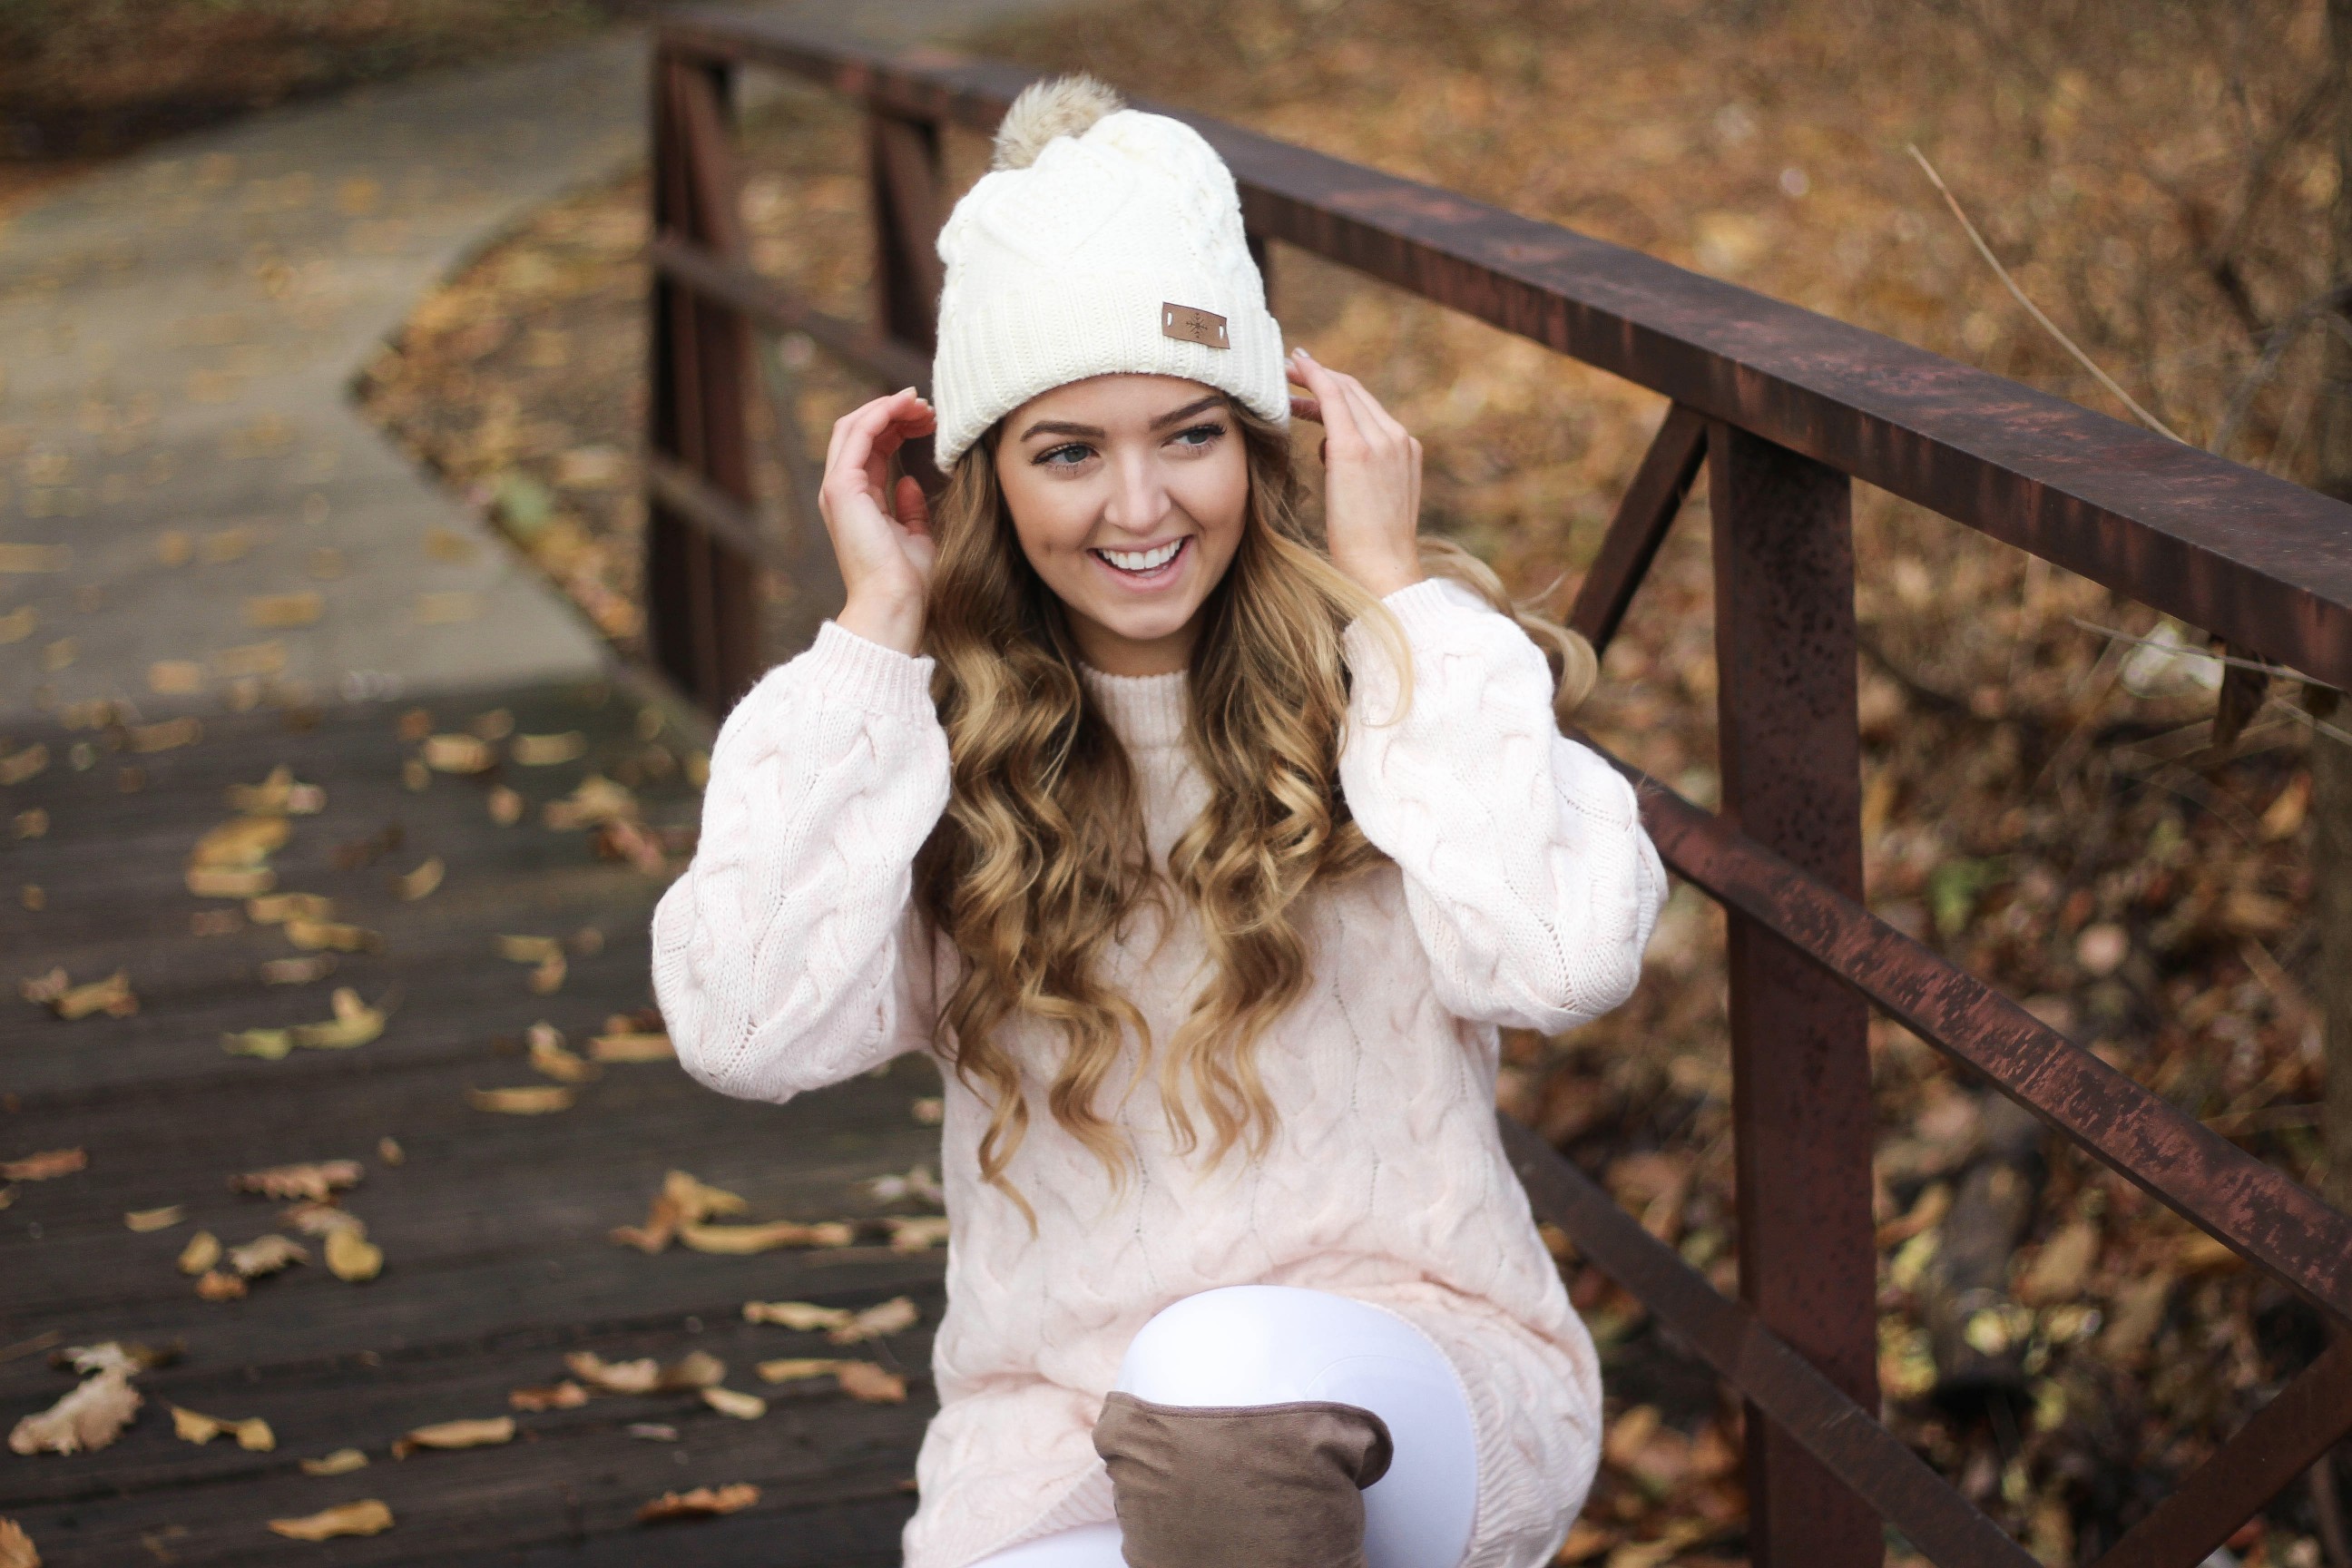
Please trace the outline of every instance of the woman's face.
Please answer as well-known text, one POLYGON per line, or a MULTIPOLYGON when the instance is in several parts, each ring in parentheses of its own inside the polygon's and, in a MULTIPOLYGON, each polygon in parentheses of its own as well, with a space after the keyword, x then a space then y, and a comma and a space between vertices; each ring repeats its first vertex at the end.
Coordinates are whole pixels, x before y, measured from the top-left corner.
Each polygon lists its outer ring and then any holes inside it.
POLYGON ((1073 383, 1036 397, 1008 416, 994 454, 998 476, 1025 558, 1067 609, 1075 636, 1087 662, 1113 675, 1159 674, 1186 668, 1202 605, 1230 566, 1244 528, 1249 485, 1244 444, 1224 395, 1194 381, 1119 373, 1073 383))

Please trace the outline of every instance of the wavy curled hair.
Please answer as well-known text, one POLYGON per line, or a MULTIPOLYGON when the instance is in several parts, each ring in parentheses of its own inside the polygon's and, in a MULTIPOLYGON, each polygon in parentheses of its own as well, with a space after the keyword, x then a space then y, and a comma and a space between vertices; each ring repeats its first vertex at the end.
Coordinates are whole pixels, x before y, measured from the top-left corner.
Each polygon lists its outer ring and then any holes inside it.
MULTIPOLYGON (((1154 1058, 1171 1136, 1188 1153, 1206 1140, 1212 1165, 1234 1150, 1262 1151, 1276 1119, 1255 1062, 1264 1031, 1307 990, 1310 954, 1296 916, 1308 889, 1383 859, 1352 820, 1339 787, 1338 761, 1349 690, 1341 633, 1360 616, 1406 669, 1402 631, 1387 610, 1333 566, 1302 514, 1286 432, 1229 404, 1244 446, 1249 484, 1244 524, 1230 569, 1207 600, 1191 657, 1186 745, 1208 784, 1209 803, 1172 846, 1164 881, 1151 868, 1130 763, 1081 679, 1081 656, 1060 602, 1026 562, 995 474, 995 429, 960 458, 933 511, 938 551, 924 632, 952 764, 950 802, 915 868, 919 906, 961 955, 961 973, 940 1013, 940 1052, 962 1079, 993 1101, 979 1150, 982 1177, 1030 1210, 1005 1173, 1031 1123, 1022 1071, 1001 1037, 1016 1016, 1053 1025, 1064 1040, 1045 1096, 1053 1119, 1123 1180, 1133 1151, 1096 1100, 1120 1063, 1129 1030, 1139 1044, 1139 1074, 1154 1058), (1132 1001, 1102 982, 1101 959, 1149 901, 1171 912, 1171 895, 1193 913, 1205 942, 1209 980, 1163 1050, 1132 1001)), ((1529 630, 1552 660, 1563 719, 1591 689, 1596 663, 1584 639, 1509 601, 1493 573, 1456 545, 1424 541, 1424 566, 1465 582, 1529 630)))

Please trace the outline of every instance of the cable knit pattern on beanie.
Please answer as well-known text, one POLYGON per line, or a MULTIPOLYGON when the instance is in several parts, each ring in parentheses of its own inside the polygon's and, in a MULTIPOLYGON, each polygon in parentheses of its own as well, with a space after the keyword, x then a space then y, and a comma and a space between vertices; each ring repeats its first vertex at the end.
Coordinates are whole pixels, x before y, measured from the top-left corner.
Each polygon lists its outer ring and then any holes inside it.
POLYGON ((941 466, 950 464, 998 419, 1041 393, 1097 374, 1130 372, 1182 377, 1227 392, 1266 420, 1286 423, 1289 405, 1279 329, 1267 309, 1263 280, 1249 253, 1234 177, 1212 147, 1192 128, 1167 117, 1125 110, 1106 113, 1075 134, 1052 135, 1033 151, 1026 141, 1042 129, 1078 121, 1108 100, 1086 97, 1066 120, 1040 110, 1021 125, 1025 92, 1003 134, 1022 140, 1028 163, 986 174, 958 204, 938 239, 946 275, 940 308, 933 396, 940 421, 934 451, 941 466), (1171 302, 1225 317, 1231 346, 1216 348, 1163 333, 1160 309, 1171 302))
MULTIPOLYGON (((918 1459, 920 1506, 906 1534, 907 1568, 961 1568, 1024 1540, 1113 1517, 1109 1485, 1089 1434, 1129 1340, 1163 1306, 1215 1286, 1265 1282, 1335 1291, 1391 1309, 1427 1333, 1461 1374, 1477 1429, 1481 1491, 1466 1568, 1531 1568, 1549 1560, 1582 1502, 1599 1456, 1598 1365, 1500 1146, 1492 1114, 1499 1022, 1555 1030, 1613 1007, 1631 988, 1664 889, 1664 874, 1619 775, 1556 731, 1542 657, 1515 626, 1454 584, 1430 582, 1391 595, 1412 658, 1412 701, 1402 720, 1376 639, 1349 633, 1358 681, 1340 769, 1354 814, 1394 863, 1315 892, 1304 914, 1316 983, 1263 1041, 1259 1065, 1280 1122, 1265 1154, 1207 1170, 1171 1145, 1150 1071, 1101 1095, 1134 1143, 1138 1165, 1120 1187, 1041 1110, 1058 1037, 1025 1020, 1007 1031, 1015 1059, 1034 1064, 1032 1130, 1010 1173, 1037 1211, 1037 1232, 977 1171, 988 1105, 948 1074, 941 1165, 953 1232, 934 1367, 941 1405, 918 1459)), ((654 927, 656 991, 688 1071, 727 1092, 780 1100, 927 1046, 951 961, 908 910, 910 863, 947 799, 946 747, 927 694, 929 668, 828 626, 811 652, 767 677, 731 715, 713 759, 698 858, 660 902, 654 927)), ((1134 760, 1151 851, 1158 861, 1206 797, 1183 742, 1186 677, 1120 679, 1088 671, 1087 691, 1134 760)), ((1190 917, 1150 918, 1109 952, 1106 972, 1165 1041, 1198 991, 1204 949, 1190 917)))

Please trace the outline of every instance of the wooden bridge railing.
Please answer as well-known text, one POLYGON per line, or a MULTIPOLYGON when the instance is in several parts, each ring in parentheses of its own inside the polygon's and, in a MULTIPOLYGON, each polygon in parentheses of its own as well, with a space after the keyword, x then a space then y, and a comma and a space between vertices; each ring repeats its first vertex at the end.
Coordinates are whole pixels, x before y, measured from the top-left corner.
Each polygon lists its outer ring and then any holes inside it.
MULTIPOLYGON (((1652 388, 1674 401, 1580 590, 1573 624, 1605 646, 1702 466, 1708 474, 1716 585, 1722 812, 1711 815, 1643 778, 1648 824, 1669 866, 1727 908, 1740 1300, 1727 1300, 1540 1140, 1507 1121, 1506 1140, 1538 1211, 1706 1359, 1748 1402, 1751 1551, 1764 1568, 1858 1568, 1883 1559, 1883 1520, 1942 1568, 2032 1568, 2033 1559, 1878 1422, 1867 1013, 1874 1005, 1988 1079, 2056 1130, 2324 1310, 2338 1329, 2332 1346, 2098 1561, 2097 1568, 2193 1568, 2352 1426, 2352 1220, 1869 912, 1863 901, 1850 480, 1867 480, 2336 687, 2352 689, 2352 508, 2003 379, 1630 250, 1174 110, 1204 134, 1234 170, 1255 248, 1278 238, 1652 388)), ((753 570, 770 564, 793 578, 808 630, 829 607, 830 564, 797 432, 784 442, 801 525, 786 546, 761 527, 750 480, 752 335, 799 331, 886 386, 927 385, 940 269, 932 244, 947 206, 940 152, 943 126, 989 132, 1032 73, 1002 64, 875 48, 759 17, 689 10, 663 20, 654 69, 654 337, 648 582, 654 647, 663 668, 705 703, 723 710, 759 673, 753 570), (825 84, 865 106, 877 261, 873 323, 832 318, 749 267, 739 221, 727 107, 735 69, 773 68, 825 84)))

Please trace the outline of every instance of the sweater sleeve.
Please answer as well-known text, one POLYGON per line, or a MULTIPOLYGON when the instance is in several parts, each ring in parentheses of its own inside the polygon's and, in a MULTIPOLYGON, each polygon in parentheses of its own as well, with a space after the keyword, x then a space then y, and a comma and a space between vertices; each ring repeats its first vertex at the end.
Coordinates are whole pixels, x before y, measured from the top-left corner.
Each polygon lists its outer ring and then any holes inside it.
POLYGON ((810 650, 769 674, 730 712, 713 749, 697 856, 656 907, 651 939, 655 991, 685 1069, 728 1095, 776 1101, 849 1078, 928 1043, 936 1016, 932 952, 911 903, 912 861, 946 806, 950 781, 946 739, 928 692, 931 662, 889 650, 826 622, 810 650))
POLYGON ((1554 681, 1540 649, 1513 623, 1461 585, 1442 579, 1415 584, 1384 601, 1402 624, 1412 666, 1409 702, 1399 718, 1399 675, 1382 641, 1360 621, 1346 636, 1355 689, 1339 766, 1343 790, 1361 830, 1401 867, 1408 911, 1431 964, 1438 1000, 1459 1017, 1555 1034, 1609 1012, 1631 995, 1666 890, 1664 868, 1641 822, 1632 785, 1592 751, 1559 734, 1550 703, 1554 681))

